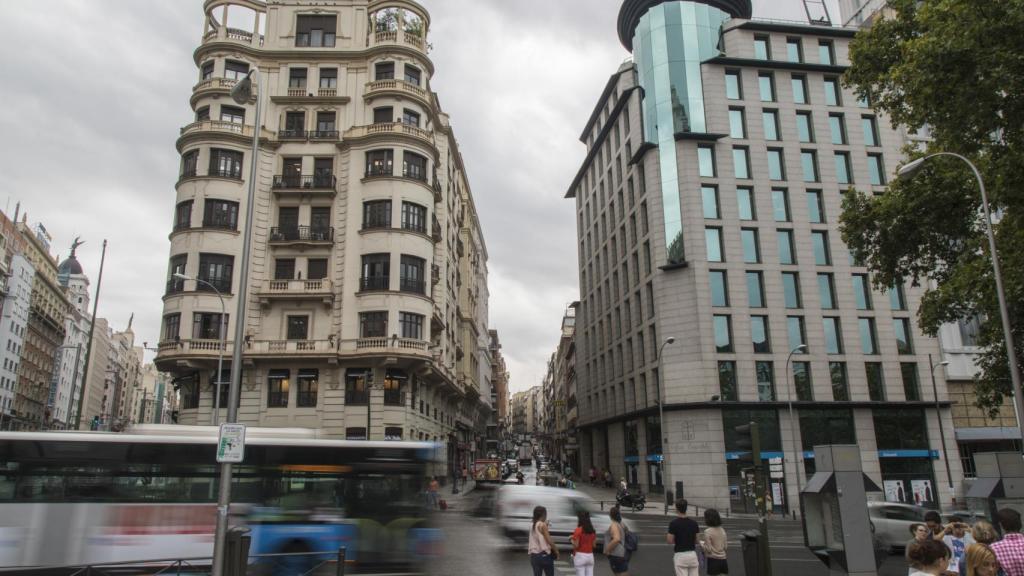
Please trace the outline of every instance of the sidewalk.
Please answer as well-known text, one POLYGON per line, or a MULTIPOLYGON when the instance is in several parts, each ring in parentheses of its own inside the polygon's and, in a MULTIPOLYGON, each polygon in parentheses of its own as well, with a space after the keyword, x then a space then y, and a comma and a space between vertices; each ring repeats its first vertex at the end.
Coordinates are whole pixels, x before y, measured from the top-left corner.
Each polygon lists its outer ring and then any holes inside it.
MULTIPOLYGON (((591 497, 602 505, 602 510, 607 510, 616 504, 616 489, 606 488, 602 486, 591 486, 588 481, 576 482, 576 490, 584 493, 591 497)), ((646 515, 661 517, 670 517, 675 515, 674 508, 670 507, 666 515, 663 495, 658 493, 645 493, 647 500, 644 510, 639 512, 633 512, 629 509, 622 509, 623 513, 646 515)), ((758 519, 757 514, 733 513, 720 509, 723 518, 748 519, 758 519)), ((700 516, 707 507, 691 502, 689 511, 690 516, 700 516)), ((775 519, 782 519, 777 514, 775 519)))
POLYGON ((452 487, 450 484, 441 488, 439 492, 439 498, 446 501, 449 509, 456 509, 461 510, 466 506, 462 505, 465 500, 476 488, 476 482, 470 478, 464 483, 460 481, 458 487, 458 494, 452 494, 452 487))

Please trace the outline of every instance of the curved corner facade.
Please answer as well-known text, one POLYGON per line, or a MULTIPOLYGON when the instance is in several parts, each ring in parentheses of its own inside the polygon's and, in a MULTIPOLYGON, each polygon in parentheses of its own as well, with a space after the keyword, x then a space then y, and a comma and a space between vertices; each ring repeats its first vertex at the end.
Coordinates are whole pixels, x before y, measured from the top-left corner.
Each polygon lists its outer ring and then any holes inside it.
MULTIPOLYGON (((176 145, 181 156, 157 366, 172 375, 182 397, 181 423, 208 424, 214 421, 216 365, 223 352, 225 382, 234 346, 244 347, 240 420, 251 425, 317 427, 330 437, 427 440, 447 443, 451 460, 474 450, 473 432, 491 410, 480 401, 484 374, 467 366, 490 366, 487 351, 486 251, 454 135, 430 85, 434 67, 429 55, 429 15, 418 3, 406 0, 307 3, 295 0, 266 3, 254 0, 209 0, 204 4, 205 28, 194 58, 199 73, 190 100, 196 118, 182 129, 176 145), (243 296, 238 287, 256 98, 262 102, 249 289, 243 296), (251 101, 238 106, 229 96, 231 88, 258 66, 263 85, 251 101), (236 321, 245 321, 244 342, 229 341, 236 321), (234 318, 237 297, 248 298, 246 319, 234 318), (227 346, 220 346, 222 300, 227 314, 227 346), (462 292, 482 297, 459 299, 462 292), (474 333, 480 342, 463 342, 474 333)), ((226 404, 227 386, 222 386, 220 407, 226 404)))

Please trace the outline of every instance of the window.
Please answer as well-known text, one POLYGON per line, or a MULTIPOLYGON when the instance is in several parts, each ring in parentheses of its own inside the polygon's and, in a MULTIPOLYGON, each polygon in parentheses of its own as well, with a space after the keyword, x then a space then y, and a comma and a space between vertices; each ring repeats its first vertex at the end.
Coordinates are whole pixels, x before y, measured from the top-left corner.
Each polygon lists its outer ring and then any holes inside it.
POLYGON ((184 275, 187 262, 187 254, 172 256, 169 261, 169 278, 167 286, 167 294, 178 293, 184 291, 184 281, 174 277, 175 273, 184 275))
POLYGON ((789 316, 787 319, 787 326, 788 346, 790 351, 796 350, 800 345, 807 345, 804 318, 801 316, 789 316))
POLYGON ((193 200, 187 200, 177 204, 175 212, 175 217, 173 229, 175 231, 191 228, 191 216, 193 204, 193 200))
POLYGON ((861 343, 862 353, 866 355, 874 355, 878 354, 877 337, 875 327, 875 322, 873 318, 859 318, 858 321, 859 334, 861 343))
POLYGON ((209 175, 235 179, 241 179, 243 153, 231 150, 217 149, 214 148, 210 150, 210 160, 209 175))
POLYGON ((774 110, 766 110, 762 112, 762 120, 765 139, 771 141, 776 141, 780 139, 779 134, 778 113, 774 110))
POLYGON ((373 124, 390 124, 394 122, 394 108, 389 106, 387 107, 378 107, 373 109, 373 124))
POLYGON ((742 99, 741 78, 741 73, 737 70, 727 70, 725 74, 726 92, 727 98, 731 100, 738 100, 742 99))
POLYGON ((836 152, 834 156, 835 160, 836 177, 838 184, 848 184, 852 183, 851 174, 849 153, 843 152, 836 152))
POLYGON ((886 181, 882 158, 880 154, 869 154, 867 158, 869 171, 870 182, 872 185, 879 186, 885 185, 886 181))
POLYGON ((734 147, 733 150, 734 176, 738 179, 750 179, 749 154, 749 150, 745 147, 734 147))
POLYGON ((867 275, 859 274, 852 275, 853 291, 857 310, 868 310, 872 309, 872 305, 869 280, 867 275))
POLYGON ((203 106, 196 109, 196 122, 206 121, 210 120, 210 106, 203 106))
POLYGON ((783 155, 783 151, 780 149, 773 149, 769 148, 767 151, 768 164, 769 168, 769 178, 774 181, 778 181, 785 180, 785 175, 783 155))
POLYGON ((420 115, 418 112, 408 109, 403 109, 403 114, 401 120, 402 124, 411 126, 420 127, 420 115))
POLYGON ((843 145, 848 144, 845 126, 844 115, 840 114, 829 114, 829 121, 831 137, 831 144, 843 145))
POLYGON ((890 310, 906 310, 907 308, 903 287, 900 285, 896 285, 889 290, 888 293, 890 301, 890 310))
POLYGON ((299 407, 316 407, 317 405, 319 371, 316 369, 299 369, 297 377, 297 398, 296 405, 299 407))
POLYGON ((402 202, 402 228, 408 230, 422 233, 426 233, 427 225, 426 226, 427 208, 411 202, 402 202))
POLYGON ((771 353, 771 348, 769 335, 768 316, 750 316, 751 328, 751 334, 753 353, 771 353))
POLYGON ((286 112, 284 129, 279 134, 279 138, 301 138, 305 136, 305 112, 297 111, 286 112))
POLYGON ((834 65, 835 63, 834 47, 831 41, 820 40, 819 43, 819 60, 821 64, 830 65, 834 65))
POLYGON ((723 401, 738 401, 738 392, 736 368, 736 363, 733 361, 718 361, 718 373, 720 389, 720 399, 723 401))
POLYGON ((979 315, 975 314, 969 318, 957 320, 959 333, 961 337, 961 345, 964 347, 974 347, 978 346, 981 328, 981 319, 979 315))
POLYGON ((290 90, 305 90, 307 83, 307 68, 289 68, 289 82, 288 86, 290 90))
POLYGON ((920 385, 918 376, 917 363, 900 363, 901 373, 905 396, 906 401, 921 401, 920 385))
POLYGON ((409 64, 404 64, 404 78, 405 82, 412 84, 419 87, 421 83, 421 70, 418 68, 409 64))
MULTIPOLYGON (((345 374, 345 403, 352 405, 366 405, 368 401, 368 394, 367 383, 368 378, 372 378, 372 370, 368 368, 347 368, 345 374)), ((384 314, 386 319, 386 313, 371 313, 374 314, 384 314)), ((421 413, 422 411, 422 399, 421 401, 421 413)))
POLYGON ((808 104, 809 102, 807 96, 807 80, 805 76, 801 75, 793 75, 791 81, 794 103, 799 104, 808 104))
POLYGON ((809 362, 792 362, 793 380, 797 400, 806 402, 813 401, 813 390, 811 372, 811 367, 809 362))
POLYGON ((698 154, 699 170, 700 177, 711 178, 716 177, 716 171, 713 148, 708 146, 699 146, 697 150, 698 154))
POLYGON ((178 313, 164 315, 164 323, 163 336, 162 340, 167 341, 172 341, 180 339, 180 326, 181 314, 178 313))
POLYGON ((806 197, 808 213, 808 218, 810 223, 823 223, 826 221, 824 211, 822 194, 821 191, 810 190, 806 192, 806 197))
POLYGON ((739 216, 740 220, 756 220, 756 215, 753 191, 751 188, 737 187, 737 199, 739 216))
POLYGON ((765 307, 763 274, 760 272, 751 272, 747 271, 746 277, 748 296, 748 305, 752 308, 761 308, 765 307))
POLYGON ((894 318, 893 325, 897 346, 897 350, 899 354, 913 354, 913 350, 910 320, 907 318, 894 318))
POLYGON ((387 337, 387 311, 376 311, 374 312, 368 312, 360 313, 360 338, 387 337))
POLYGON ((375 65, 375 80, 391 80, 395 78, 395 62, 380 62, 375 65))
POLYGON ((741 230, 741 238, 745 263, 759 263, 761 259, 759 246, 758 229, 747 229, 745 228, 741 230))
POLYGON ((400 427, 385 427, 385 441, 401 441, 403 438, 403 429, 400 427))
POLYGON ((288 405, 290 371, 286 369, 275 369, 268 372, 268 391, 267 404, 268 408, 286 408, 288 405))
POLYGON ((757 382, 758 400, 762 402, 767 402, 774 401, 776 397, 775 395, 774 374, 773 363, 768 361, 756 361, 755 368, 757 382))
POLYGON ((783 272, 782 276, 784 296, 784 304, 787 309, 797 309, 801 308, 801 299, 799 283, 799 277, 798 273, 790 272, 783 272))
POLYGON ((305 315, 289 315, 287 318, 287 340, 298 340, 303 341, 308 339, 309 317, 305 315))
POLYGON ((316 122, 317 120, 317 127, 316 134, 312 135, 315 137, 327 138, 336 137, 337 133, 336 114, 335 112, 324 112, 322 111, 317 113, 316 122))
POLYGON ((733 348, 731 336, 731 327, 730 316, 724 315, 717 315, 713 317, 713 322, 715 338, 715 343, 717 352, 724 353, 733 352, 733 348))
POLYGON ((793 240, 793 230, 777 230, 777 239, 779 255, 780 264, 796 264, 795 252, 793 240))
POLYGON ((400 312, 399 317, 401 328, 401 337, 406 339, 423 340, 423 333, 424 315, 405 312, 400 312))
POLYGON ((862 116, 862 126, 864 134, 865 146, 879 146, 876 118, 873 116, 862 116))
POLYGON ((220 109, 221 111, 220 120, 223 122, 227 122, 237 124, 244 124, 245 118, 245 111, 243 108, 232 106, 222 105, 220 109))
POLYGON ((760 73, 758 77, 760 101, 765 102, 774 102, 775 100, 774 80, 772 73, 760 73))
POLYGON ((713 227, 709 227, 705 229, 705 234, 707 254, 707 260, 710 262, 720 262, 724 261, 721 234, 721 228, 713 227))
POLYGON ((230 60, 225 60, 225 69, 224 78, 234 80, 242 80, 249 73, 249 66, 247 63, 230 60))
POLYGON ((361 291, 380 290, 387 290, 390 288, 389 284, 390 262, 390 254, 384 253, 362 255, 362 268, 361 291))
MULTIPOLYGON (((192 338, 200 340, 221 340, 221 327, 222 317, 220 313, 193 312, 193 323, 192 338)), ((229 318, 224 318, 225 323, 229 318)))
POLYGON ((332 15, 297 15, 296 20, 296 47, 334 47, 336 39, 337 17, 332 15))
POLYGON ((744 110, 741 108, 730 108, 729 111, 730 133, 730 137, 736 139, 742 139, 746 138, 745 125, 744 110))
POLYGON ((709 274, 709 281, 711 292, 712 307, 725 307, 729 306, 727 280, 727 272, 720 270, 712 270, 709 274))
POLYGON ((321 280, 327 278, 328 264, 328 260, 324 258, 311 258, 307 260, 307 278, 310 280, 321 280))
POLYGON ((833 393, 833 399, 836 401, 848 401, 850 400, 846 366, 844 362, 830 362, 829 365, 831 382, 833 393))
POLYGON ((425 294, 425 279, 424 270, 426 263, 425 259, 408 255, 402 255, 400 259, 400 291, 407 292, 425 294))
POLYGON ((869 395, 870 400, 880 402, 886 399, 883 368, 881 363, 871 362, 865 364, 866 377, 869 395))
POLYGON ((413 179, 426 182, 427 178, 427 158, 421 155, 407 151, 403 152, 403 176, 413 179))
POLYGON ((764 60, 770 60, 770 40, 768 36, 763 36, 759 35, 754 37, 754 55, 755 59, 764 60))
POLYGON ((817 152, 804 150, 801 153, 801 163, 804 182, 818 182, 819 180, 816 153, 817 152))
POLYGON ((702 186, 701 190, 702 198, 703 215, 705 219, 716 219, 720 218, 719 212, 718 195, 718 191, 716 187, 712 186, 702 186))
POLYGON ((843 354, 843 349, 839 318, 833 317, 826 317, 822 319, 825 337, 825 348, 827 354, 843 354))
POLYGON ((337 68, 319 68, 319 88, 324 89, 337 89, 337 82, 338 72, 337 68))
POLYGON ((391 176, 393 173, 393 150, 386 149, 384 150, 371 150, 366 153, 366 176, 391 176))
POLYGON ((239 204, 236 202, 211 199, 207 198, 204 203, 204 210, 203 227, 230 230, 236 230, 238 222, 238 212, 239 204))
POLYGON ((780 222, 786 222, 790 221, 790 213, 788 197, 788 192, 784 189, 772 189, 771 193, 773 210, 773 216, 775 221, 780 222))
POLYGON ((202 64, 201 69, 201 80, 207 80, 213 77, 214 69, 214 61, 210 61, 202 64))
POLYGON ((216 254, 201 253, 198 275, 199 279, 203 280, 208 284, 197 283, 196 291, 208 291, 212 289, 206 284, 211 285, 223 294, 232 292, 233 256, 216 254))
POLYGON ((798 112, 796 115, 797 126, 798 130, 798 138, 801 143, 810 143, 814 141, 812 116, 810 112, 798 112))
POLYGON ((391 228, 391 200, 378 200, 364 203, 363 218, 363 229, 386 228, 391 228))
POLYGON ((828 239, 828 233, 823 231, 814 231, 811 233, 812 247, 816 265, 823 266, 831 265, 831 260, 828 239))
POLYGON ((786 40, 787 46, 787 59, 789 62, 798 63, 803 61, 801 38, 791 37, 786 40))
POLYGON ((826 103, 829 106, 841 106, 841 93, 838 78, 830 77, 824 79, 824 87, 826 103))

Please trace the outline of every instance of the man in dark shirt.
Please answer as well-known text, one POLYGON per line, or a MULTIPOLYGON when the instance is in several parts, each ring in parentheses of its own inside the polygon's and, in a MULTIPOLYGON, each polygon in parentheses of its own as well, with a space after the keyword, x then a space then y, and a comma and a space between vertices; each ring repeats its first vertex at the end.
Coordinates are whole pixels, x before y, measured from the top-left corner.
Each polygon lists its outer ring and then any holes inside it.
POLYGON ((699 576, 699 563, 695 547, 699 545, 697 540, 700 530, 698 523, 686 514, 688 504, 687 500, 680 498, 676 502, 677 517, 669 524, 666 539, 668 543, 674 546, 674 553, 673 560, 676 576, 699 576))

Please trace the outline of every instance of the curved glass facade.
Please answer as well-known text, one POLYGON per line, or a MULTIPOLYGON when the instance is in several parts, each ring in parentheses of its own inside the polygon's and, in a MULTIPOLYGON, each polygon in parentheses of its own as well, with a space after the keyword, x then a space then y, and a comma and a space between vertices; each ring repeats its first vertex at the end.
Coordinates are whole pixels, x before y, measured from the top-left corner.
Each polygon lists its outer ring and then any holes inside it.
POLYGON ((721 26, 731 16, 726 12, 697 2, 675 1, 660 4, 649 9, 640 20, 634 32, 633 47, 639 82, 644 91, 643 110, 646 141, 658 145, 668 265, 679 264, 685 261, 678 172, 679 166, 676 160, 675 134, 682 132, 706 133, 704 100, 701 73, 701 62, 720 55, 721 26))

